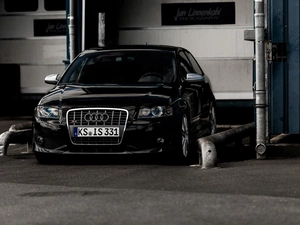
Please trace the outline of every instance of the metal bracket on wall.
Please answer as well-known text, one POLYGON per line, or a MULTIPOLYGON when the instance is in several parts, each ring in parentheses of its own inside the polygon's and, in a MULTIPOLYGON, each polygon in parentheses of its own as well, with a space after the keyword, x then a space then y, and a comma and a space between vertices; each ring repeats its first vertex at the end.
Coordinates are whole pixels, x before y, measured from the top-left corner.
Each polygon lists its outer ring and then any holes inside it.
POLYGON ((244 40, 247 41, 253 41, 254 43, 255 39, 255 30, 253 29, 247 29, 245 30, 244 31, 244 40))

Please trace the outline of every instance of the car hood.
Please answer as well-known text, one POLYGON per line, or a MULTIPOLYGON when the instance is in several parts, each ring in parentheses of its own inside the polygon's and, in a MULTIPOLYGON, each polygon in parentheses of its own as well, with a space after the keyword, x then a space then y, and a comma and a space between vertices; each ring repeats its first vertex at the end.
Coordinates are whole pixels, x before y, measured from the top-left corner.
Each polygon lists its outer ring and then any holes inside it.
POLYGON ((91 86, 69 85, 63 86, 58 86, 53 89, 41 99, 39 105, 50 106, 55 106, 60 108, 89 107, 122 107, 131 106, 152 104, 159 105, 165 105, 169 104, 172 98, 172 94, 174 91, 171 87, 162 85, 148 86, 123 86, 115 85, 91 86))

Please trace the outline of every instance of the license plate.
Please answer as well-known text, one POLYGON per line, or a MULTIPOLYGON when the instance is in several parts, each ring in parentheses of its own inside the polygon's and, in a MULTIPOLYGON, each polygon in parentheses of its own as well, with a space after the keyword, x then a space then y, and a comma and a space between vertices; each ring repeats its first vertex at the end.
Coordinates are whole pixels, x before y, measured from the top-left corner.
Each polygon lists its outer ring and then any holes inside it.
POLYGON ((77 137, 119 137, 119 127, 74 127, 74 136, 77 137))

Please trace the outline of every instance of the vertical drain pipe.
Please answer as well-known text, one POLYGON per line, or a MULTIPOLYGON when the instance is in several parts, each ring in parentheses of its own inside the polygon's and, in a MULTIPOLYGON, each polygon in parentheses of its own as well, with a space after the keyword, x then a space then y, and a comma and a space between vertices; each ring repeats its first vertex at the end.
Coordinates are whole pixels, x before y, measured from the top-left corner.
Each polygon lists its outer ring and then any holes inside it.
POLYGON ((256 76, 255 97, 256 119, 256 155, 257 159, 262 159, 266 158, 266 96, 265 73, 265 50, 264 46, 265 36, 265 23, 264 4, 264 0, 255 0, 255 12, 254 16, 255 20, 255 34, 256 66, 256 76))
POLYGON ((69 19, 69 44, 70 60, 70 64, 75 57, 75 24, 74 20, 75 20, 74 16, 75 8, 74 0, 70 0, 69 3, 70 12, 69 19))

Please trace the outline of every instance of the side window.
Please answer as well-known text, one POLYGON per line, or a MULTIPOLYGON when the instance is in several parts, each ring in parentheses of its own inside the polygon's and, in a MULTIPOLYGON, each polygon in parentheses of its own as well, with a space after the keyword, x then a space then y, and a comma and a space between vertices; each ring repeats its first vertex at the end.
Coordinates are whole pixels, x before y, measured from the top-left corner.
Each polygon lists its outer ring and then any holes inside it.
POLYGON ((187 55, 189 60, 191 63, 193 68, 196 73, 202 75, 204 74, 202 70, 196 60, 192 55, 190 52, 186 52, 186 56, 187 55))
POLYGON ((187 73, 192 72, 193 72, 193 70, 191 64, 190 64, 188 59, 186 55, 185 55, 183 51, 182 51, 180 52, 179 53, 179 58, 180 62, 179 63, 179 68, 180 66, 179 71, 180 77, 185 79, 187 74, 187 73))

